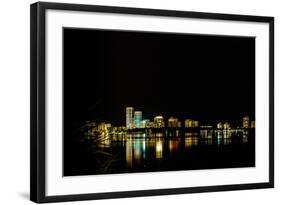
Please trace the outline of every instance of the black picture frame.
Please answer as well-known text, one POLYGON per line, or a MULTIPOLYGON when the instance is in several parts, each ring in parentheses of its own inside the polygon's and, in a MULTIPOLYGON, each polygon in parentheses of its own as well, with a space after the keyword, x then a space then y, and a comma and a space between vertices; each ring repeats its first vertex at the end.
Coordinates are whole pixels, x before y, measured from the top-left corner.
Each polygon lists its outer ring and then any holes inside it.
POLYGON ((115 198, 148 196, 208 192, 252 189, 269 188, 274 188, 274 18, 272 17, 224 14, 195 12, 134 8, 89 5, 73 4, 55 3, 39 2, 31 5, 30 10, 30 62, 31 68, 30 72, 31 76, 30 81, 30 109, 31 107, 30 120, 30 199, 35 202, 39 203, 68 201, 85 200, 91 200, 115 198), (214 186, 209 186, 185 188, 178 188, 150 190, 98 193, 51 196, 46 196, 46 156, 45 152, 46 140, 46 129, 45 125, 46 107, 46 85, 45 76, 46 72, 45 68, 46 62, 45 56, 46 18, 46 10, 50 9, 70 11, 102 12, 103 13, 118 13, 125 14, 174 17, 223 20, 234 21, 261 22, 269 24, 269 103, 269 181, 261 183, 237 184, 214 186))

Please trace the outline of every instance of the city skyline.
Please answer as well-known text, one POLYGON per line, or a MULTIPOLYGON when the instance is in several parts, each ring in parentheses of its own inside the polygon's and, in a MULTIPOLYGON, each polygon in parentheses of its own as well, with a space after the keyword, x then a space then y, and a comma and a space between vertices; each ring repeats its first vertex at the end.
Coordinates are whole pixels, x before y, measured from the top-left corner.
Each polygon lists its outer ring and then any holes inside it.
POLYGON ((170 117, 166 119, 161 115, 154 116, 153 119, 146 118, 142 118, 144 112, 140 111, 135 111, 133 107, 126 107, 125 115, 126 123, 124 126, 117 126, 108 122, 110 121, 104 122, 94 122, 103 129, 108 130, 108 131, 113 128, 119 129, 123 132, 124 131, 135 131, 139 132, 143 129, 156 128, 168 128, 168 129, 172 128, 176 129, 187 128, 212 129, 219 129, 228 130, 235 129, 246 129, 255 128, 255 119, 251 119, 247 114, 241 117, 242 120, 236 124, 233 124, 228 121, 223 121, 211 122, 203 124, 198 120, 187 118, 181 120, 174 116, 170 116, 170 117))
MULTIPOLYGON (((184 127, 200 127, 199 124, 199 120, 196 120, 188 118, 183 119, 179 119, 175 116, 170 116, 166 121, 163 115, 156 115, 153 120, 154 124, 157 124, 157 120, 159 121, 158 124, 163 124, 158 126, 153 126, 156 127, 181 127, 182 122, 184 122, 184 127), (165 123, 167 123, 167 126, 165 126, 165 123)), ((127 129, 138 128, 145 128, 147 124, 151 122, 150 119, 146 118, 142 118, 143 111, 134 111, 134 107, 126 107, 126 127, 127 129)), ((244 115, 242 119, 242 128, 255 128, 255 119, 251 119, 248 115, 244 115)), ((218 129, 219 128, 230 128, 230 126, 229 122, 225 120, 225 121, 220 122, 220 121, 216 124, 218 129)), ((209 126, 214 126, 214 121, 210 124, 204 125, 204 127, 209 126)))

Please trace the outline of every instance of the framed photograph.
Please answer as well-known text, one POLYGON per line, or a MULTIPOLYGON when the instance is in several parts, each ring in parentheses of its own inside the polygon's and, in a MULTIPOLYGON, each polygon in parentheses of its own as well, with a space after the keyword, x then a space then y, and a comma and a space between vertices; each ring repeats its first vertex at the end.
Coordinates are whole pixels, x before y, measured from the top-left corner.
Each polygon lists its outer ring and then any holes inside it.
POLYGON ((31 200, 38 203, 128 197, 265 188, 274 188, 274 18, 270 17, 163 10, 39 2, 31 5, 31 200))

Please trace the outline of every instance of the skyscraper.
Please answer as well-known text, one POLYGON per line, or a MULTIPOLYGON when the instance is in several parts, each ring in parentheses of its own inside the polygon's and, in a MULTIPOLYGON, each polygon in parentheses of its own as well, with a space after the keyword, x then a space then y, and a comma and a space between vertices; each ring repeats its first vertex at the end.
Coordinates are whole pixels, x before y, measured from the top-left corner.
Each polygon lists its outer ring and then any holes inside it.
POLYGON ((140 111, 135 111, 134 114, 134 124, 136 128, 141 128, 142 114, 142 112, 140 111))
POLYGON ((250 128, 250 123, 249 116, 244 116, 243 119, 243 128, 250 128))
POLYGON ((133 114, 133 109, 134 111, 133 107, 126 107, 126 128, 129 129, 133 128, 133 119, 134 121, 133 114))

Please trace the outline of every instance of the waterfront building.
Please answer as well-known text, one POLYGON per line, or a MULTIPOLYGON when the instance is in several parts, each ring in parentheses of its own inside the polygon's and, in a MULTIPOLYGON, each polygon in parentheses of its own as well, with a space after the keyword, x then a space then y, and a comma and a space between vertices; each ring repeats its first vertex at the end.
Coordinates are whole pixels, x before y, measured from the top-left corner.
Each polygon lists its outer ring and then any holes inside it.
POLYGON ((223 129, 223 123, 219 122, 217 125, 217 129, 223 129))
POLYGON ((103 131, 107 130, 107 127, 105 122, 101 122, 100 124, 99 122, 97 129, 98 127, 98 131, 103 131))
POLYGON ((154 124, 155 123, 148 120, 146 123, 146 128, 151 128, 155 127, 154 124))
POLYGON ((181 125, 180 121, 178 121, 178 118, 170 117, 168 120, 168 127, 180 127, 181 125))
POLYGON ((132 129, 133 127, 133 122, 134 124, 133 120, 134 120, 133 116, 133 112, 134 108, 132 107, 126 107, 126 128, 128 129, 132 129))
POLYGON ((251 121, 251 128, 255 128, 256 124, 255 126, 255 121, 251 121))
POLYGON ((185 122, 185 126, 186 128, 194 126, 193 125, 193 120, 191 119, 186 119, 185 122))
POLYGON ((150 121, 147 119, 145 119, 141 121, 140 129, 141 128, 147 128, 150 121))
POLYGON ((243 128, 250 128, 250 123, 249 116, 244 116, 243 119, 243 128))
POLYGON ((104 136, 109 134, 110 128, 111 128, 111 124, 109 123, 102 122, 98 124, 97 128, 96 132, 97 131, 102 135, 104 136))
POLYGON ((137 128, 141 128, 142 115, 142 111, 135 111, 134 114, 134 127, 137 128))
POLYGON ((223 124, 223 129, 226 130, 230 130, 230 128, 231 128, 229 123, 227 122, 223 124))
POLYGON ((106 123, 105 126, 107 130, 110 130, 111 128, 111 124, 110 123, 106 123))
POLYGON ((190 119, 186 119, 185 122, 185 126, 186 128, 193 127, 199 127, 199 121, 194 120, 190 119))
POLYGON ((161 128, 165 127, 164 118, 163 116, 156 116, 154 119, 154 127, 157 128, 161 128))
POLYGON ((193 123, 193 127, 199 127, 199 121, 194 120, 193 123))

